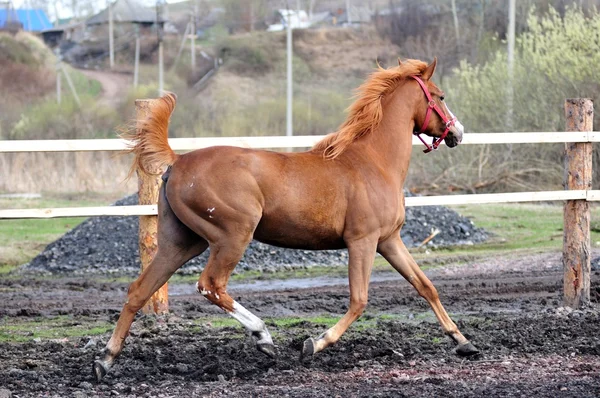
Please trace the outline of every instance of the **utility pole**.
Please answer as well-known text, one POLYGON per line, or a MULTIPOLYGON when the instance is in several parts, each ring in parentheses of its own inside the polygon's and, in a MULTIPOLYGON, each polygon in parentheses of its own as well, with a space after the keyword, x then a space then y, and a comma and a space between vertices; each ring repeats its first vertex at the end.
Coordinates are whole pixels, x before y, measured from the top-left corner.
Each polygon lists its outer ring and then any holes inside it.
POLYGON ((61 102, 61 91, 62 93, 61 84, 61 70, 62 72, 60 65, 61 60, 60 55, 57 54, 56 73, 56 90, 57 102, 60 106, 61 102))
POLYGON ((27 27, 26 31, 27 31, 31 32, 32 30, 31 18, 30 14, 31 8, 31 2, 29 1, 27 1, 26 6, 27 6, 27 10, 26 14, 27 18, 27 27))
POLYGON ((156 22, 157 28, 157 34, 159 47, 158 50, 158 61, 159 65, 158 88, 159 95, 162 96, 164 92, 164 79, 163 56, 163 45, 162 12, 163 0, 157 0, 156 6, 157 14, 157 18, 156 22))
POLYGON ((114 36, 113 15, 112 2, 113 1, 109 0, 108 7, 109 30, 109 53, 110 65, 110 69, 113 69, 115 64, 114 53, 114 36))
POLYGON ((134 87, 138 86, 139 73, 139 69, 140 47, 140 43, 139 26, 137 23, 135 26, 135 33, 136 37, 135 44, 135 50, 134 71, 134 79, 133 83, 134 87))
POLYGON ((347 23, 349 27, 352 23, 352 21, 350 13, 350 0, 346 0, 346 5, 347 19, 347 23))
POLYGON ((513 108, 514 86, 513 77, 514 79, 514 60, 515 38, 515 29, 516 7, 516 0, 509 0, 509 10, 508 41, 508 47, 507 54, 508 66, 507 64, 508 71, 507 116, 507 125, 511 131, 513 127, 513 108))
POLYGON ((286 120, 286 136, 293 136, 292 110, 293 92, 292 60, 292 37, 291 16, 289 6, 287 9, 286 37, 287 51, 287 97, 286 120))
POLYGON ((454 24, 456 41, 458 46, 460 46, 460 41, 459 28, 457 12, 456 4, 456 0, 451 0, 452 11, 453 15, 454 24))
POLYGON ((196 64, 196 59, 195 40, 197 28, 196 22, 197 24, 198 7, 197 0, 193 0, 194 4, 193 14, 191 24, 191 64, 192 70, 195 70, 196 64))

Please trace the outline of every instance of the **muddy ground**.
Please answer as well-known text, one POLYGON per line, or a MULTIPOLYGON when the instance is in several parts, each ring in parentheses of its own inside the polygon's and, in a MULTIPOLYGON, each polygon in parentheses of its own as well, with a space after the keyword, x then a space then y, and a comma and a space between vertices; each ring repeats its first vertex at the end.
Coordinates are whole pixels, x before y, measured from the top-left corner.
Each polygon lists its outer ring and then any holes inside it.
MULTIPOLYGON (((315 281, 264 281, 252 284, 231 284, 229 290, 233 297, 266 321, 279 349, 276 361, 259 353, 241 328, 217 323, 228 318, 193 291, 192 284, 171 285, 171 315, 160 318, 138 316, 119 362, 99 385, 91 375, 91 364, 109 337, 109 332, 96 336, 44 338, 18 343, 0 343, 0 396, 27 397, 91 397, 96 396, 163 397, 197 396, 218 397, 517 397, 600 397, 600 271, 592 271, 592 307, 575 311, 562 307, 560 253, 546 253, 526 256, 501 257, 448 265, 427 271, 437 287, 443 303, 464 334, 482 351, 479 356, 466 360, 453 355, 453 343, 444 336, 427 305, 408 284, 392 273, 374 274, 367 313, 342 338, 339 343, 316 356, 310 363, 298 361, 303 340, 310 336, 316 337, 329 326, 315 317, 323 315, 340 316, 347 308, 348 294, 343 279, 325 278, 315 281), (281 317, 299 318, 283 324, 281 317)), ((32 320, 65 319, 74 326, 88 326, 103 322, 114 322, 124 300, 127 284, 86 279, 31 280, 0 280, 0 328, 10 335, 10 325, 32 320)))

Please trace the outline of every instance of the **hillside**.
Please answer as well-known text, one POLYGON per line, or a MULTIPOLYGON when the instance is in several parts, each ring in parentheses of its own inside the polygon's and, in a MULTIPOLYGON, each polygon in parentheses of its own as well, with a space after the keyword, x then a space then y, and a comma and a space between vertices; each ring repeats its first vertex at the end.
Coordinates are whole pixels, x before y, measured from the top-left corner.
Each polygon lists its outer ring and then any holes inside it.
POLYGON ((55 80, 55 74, 54 69, 51 65, 55 62, 55 58, 51 51, 35 36, 22 32, 14 36, 0 31, 0 135, 4 136, 3 132, 7 134, 16 121, 22 108, 37 98, 44 96, 53 90, 55 80))
MULTIPOLYGON (((286 66, 285 33, 254 32, 256 33, 231 36, 218 43, 213 50, 223 61, 223 65, 205 90, 199 93, 189 92, 190 98, 181 98, 173 119, 173 134, 178 136, 265 135, 282 135, 285 130, 286 82, 286 66), (198 117, 196 123, 181 118, 191 119, 191 112, 198 117)), ((323 29, 319 30, 295 30, 293 44, 294 49, 293 68, 294 90, 294 135, 325 134, 335 130, 345 117, 345 110, 351 102, 354 90, 376 66, 378 60, 383 66, 395 63, 399 53, 398 47, 379 37, 374 29, 323 29)))

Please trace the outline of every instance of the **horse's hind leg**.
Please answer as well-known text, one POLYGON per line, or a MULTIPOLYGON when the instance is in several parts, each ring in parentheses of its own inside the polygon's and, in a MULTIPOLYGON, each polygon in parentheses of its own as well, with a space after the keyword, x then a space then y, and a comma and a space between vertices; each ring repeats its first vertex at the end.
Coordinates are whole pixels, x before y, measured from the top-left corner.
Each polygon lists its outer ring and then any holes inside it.
POLYGON ((221 308, 238 321, 256 338, 256 345, 258 350, 272 357, 276 357, 273 341, 263 321, 234 300, 226 291, 227 282, 233 270, 241 258, 243 253, 251 239, 251 235, 234 240, 229 236, 225 242, 221 241, 217 244, 211 246, 211 253, 208 262, 199 279, 197 287, 199 293, 221 308))
POLYGON ((462 334, 456 325, 450 318, 441 303, 436 288, 422 271, 404 245, 398 234, 394 234, 392 238, 379 244, 378 251, 406 280, 412 284, 420 295, 427 300, 440 323, 445 333, 451 337, 458 345, 456 352, 462 356, 470 356, 478 353, 478 351, 462 334))
POLYGON ((159 288, 171 277, 173 273, 187 261, 205 251, 208 246, 207 241, 197 235, 178 220, 163 197, 161 192, 159 215, 158 248, 155 258, 136 280, 129 287, 127 299, 119 317, 117 324, 105 349, 105 358, 101 361, 96 361, 93 366, 93 372, 98 380, 101 380, 110 368, 121 351, 136 313, 159 288))

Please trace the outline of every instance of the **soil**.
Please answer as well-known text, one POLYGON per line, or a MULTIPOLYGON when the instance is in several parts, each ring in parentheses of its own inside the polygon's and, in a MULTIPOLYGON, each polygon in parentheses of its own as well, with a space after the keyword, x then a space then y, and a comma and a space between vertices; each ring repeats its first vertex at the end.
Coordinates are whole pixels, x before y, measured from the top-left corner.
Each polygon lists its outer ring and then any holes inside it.
MULTIPOLYGON (((170 285, 170 315, 159 317, 138 315, 120 359, 101 383, 95 383, 90 366, 111 335, 41 339, 20 343, 0 343, 0 393, 17 397, 91 397, 95 396, 162 397, 197 396, 218 397, 337 397, 600 397, 600 271, 592 271, 592 306, 578 311, 562 306, 562 274, 560 253, 551 253, 505 256, 444 266, 427 271, 439 291, 441 300, 463 333, 481 350, 481 354, 468 360, 455 356, 453 343, 442 332, 427 305, 407 282, 391 273, 374 274, 367 311, 334 346, 316 355, 312 361, 303 362, 298 359, 303 340, 321 334, 329 326, 314 317, 326 314, 338 317, 347 309, 348 295, 344 280, 304 281, 302 288, 279 282, 231 284, 228 290, 234 298, 265 320, 277 344, 278 358, 273 360, 256 351, 252 339, 238 326, 220 326, 215 321, 229 318, 193 291, 189 285, 170 285), (268 319, 282 316, 300 318, 288 325, 276 324, 268 319)), ((114 323, 126 296, 127 284, 82 278, 0 280, 0 327, 25 320, 49 320, 63 314, 74 325, 89 325, 100 321, 114 323)))
MULTIPOLYGON (((138 235, 139 221, 138 216, 120 217, 104 217, 90 218, 57 240, 51 243, 36 257, 18 271, 39 274, 87 275, 92 274, 137 275, 140 268, 138 235)), ((435 230, 436 234, 427 242, 426 247, 444 247, 458 245, 471 245, 485 241, 488 237, 488 232, 475 226, 469 219, 448 208, 441 206, 429 206, 427 207, 407 207, 406 212, 406 221, 401 232, 402 239, 408 247, 420 246, 435 230)), ((293 269, 303 269, 316 266, 338 266, 347 264, 348 259, 347 250, 318 251, 285 249, 251 241, 235 271, 274 272, 293 269)), ((196 274, 201 272, 208 258, 210 250, 191 260, 180 268, 178 274, 196 274)), ((138 204, 137 194, 126 197, 116 202, 117 206, 138 204)))
POLYGON ((123 73, 86 69, 77 69, 83 74, 89 78, 99 81, 102 86, 102 93, 98 100, 98 102, 106 106, 114 107, 124 96, 128 88, 132 86, 133 78, 131 75, 123 73))

